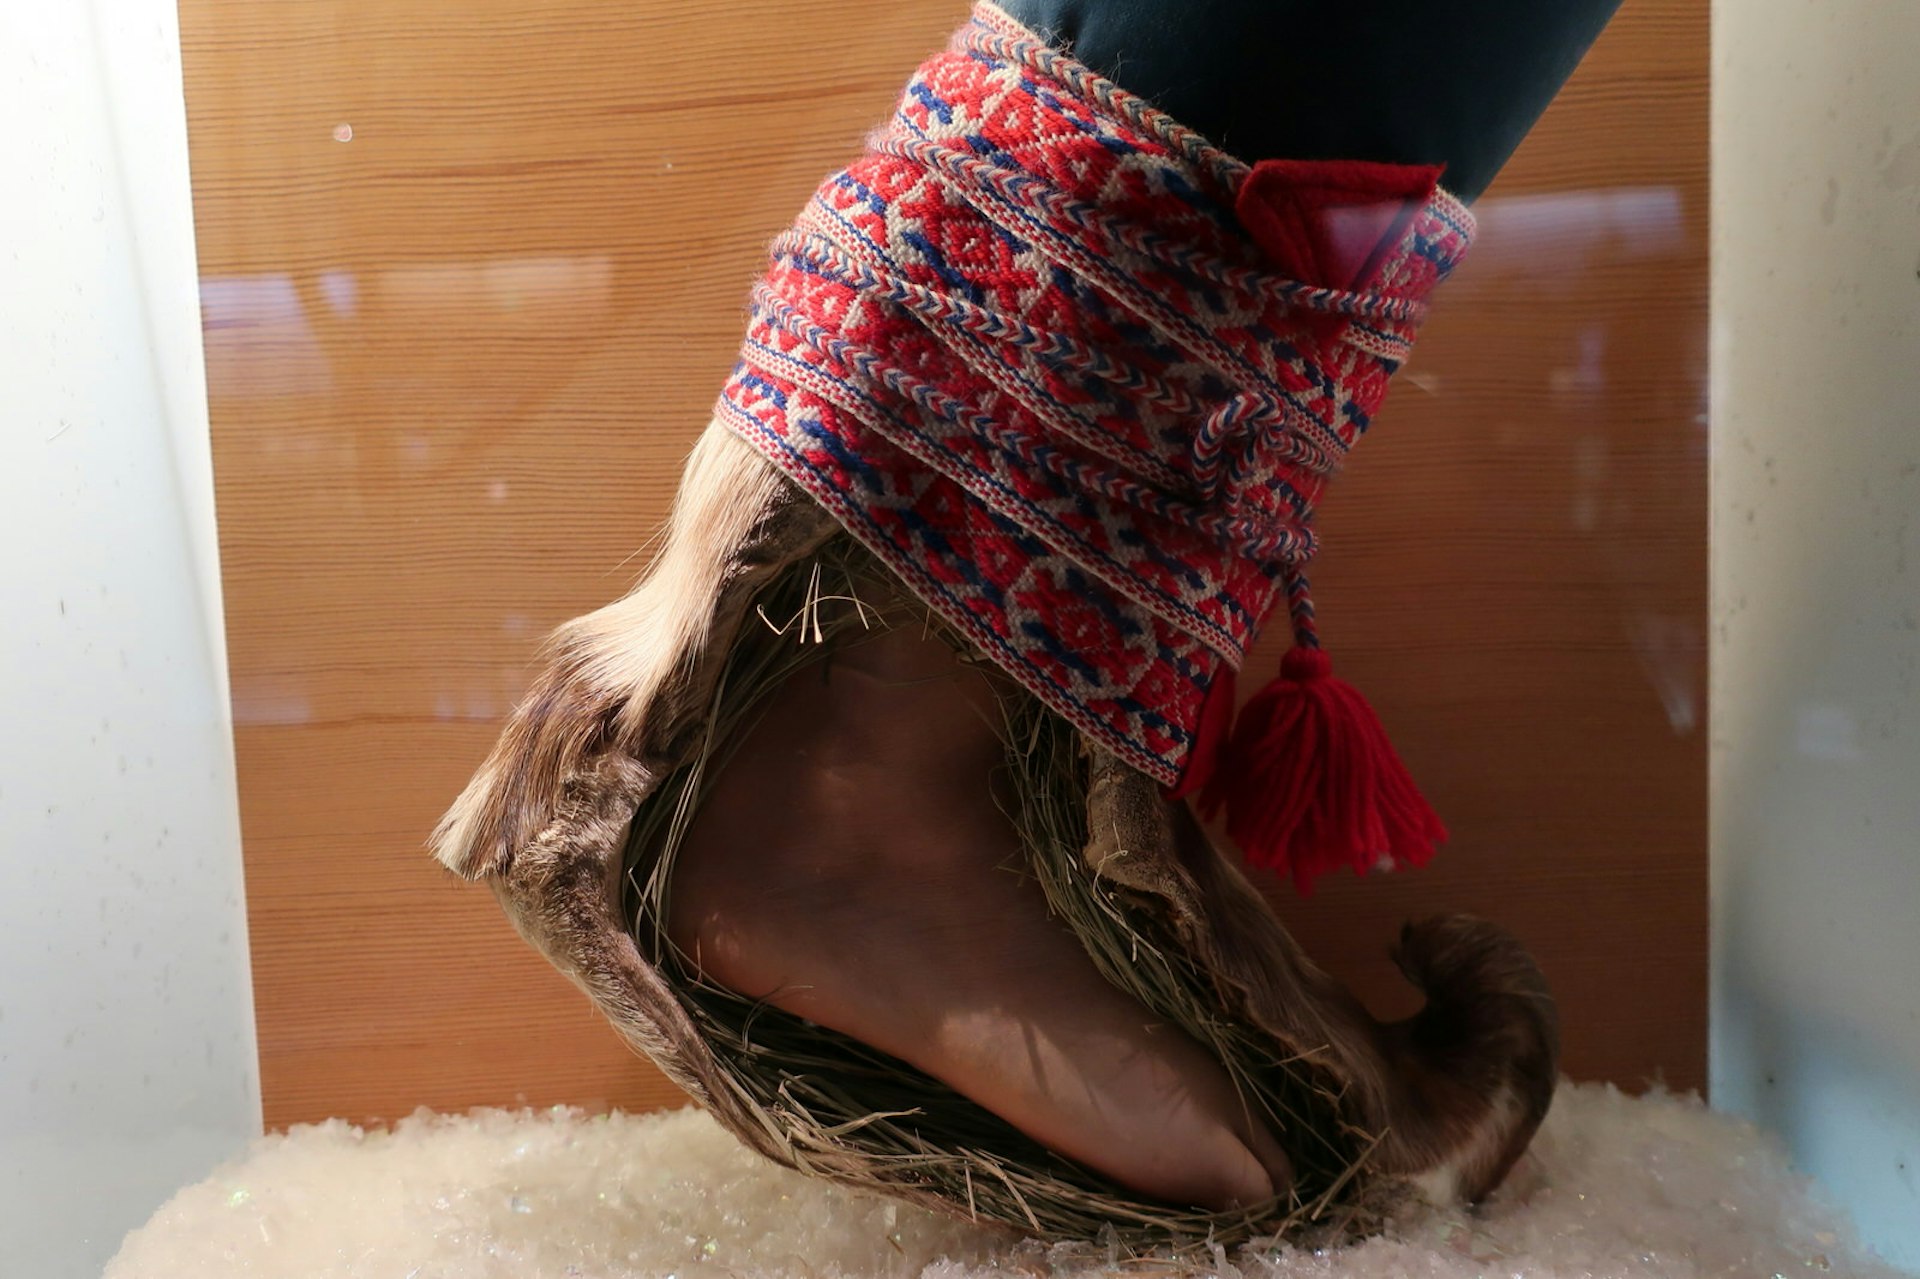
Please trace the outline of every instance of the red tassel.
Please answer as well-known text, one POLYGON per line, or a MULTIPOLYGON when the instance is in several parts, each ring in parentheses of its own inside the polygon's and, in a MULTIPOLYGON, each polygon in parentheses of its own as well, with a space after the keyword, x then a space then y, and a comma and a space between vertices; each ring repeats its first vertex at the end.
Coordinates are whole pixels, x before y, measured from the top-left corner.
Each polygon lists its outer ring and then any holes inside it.
POLYGON ((1164 793, 1169 800, 1179 800, 1198 793, 1208 785, 1220 766, 1232 728, 1237 691, 1236 673, 1233 667, 1222 664, 1208 690, 1195 731, 1194 742, 1178 783, 1164 793))
POLYGON ((1280 676, 1254 696, 1238 716, 1230 741, 1201 789, 1200 808, 1209 819, 1225 808, 1227 830, 1249 864, 1288 873, 1304 896, 1317 876, 1345 865, 1363 874, 1383 866, 1419 866, 1426 862, 1448 834, 1394 750, 1377 715, 1354 687, 1334 677, 1324 651, 1297 647, 1284 657, 1280 676))

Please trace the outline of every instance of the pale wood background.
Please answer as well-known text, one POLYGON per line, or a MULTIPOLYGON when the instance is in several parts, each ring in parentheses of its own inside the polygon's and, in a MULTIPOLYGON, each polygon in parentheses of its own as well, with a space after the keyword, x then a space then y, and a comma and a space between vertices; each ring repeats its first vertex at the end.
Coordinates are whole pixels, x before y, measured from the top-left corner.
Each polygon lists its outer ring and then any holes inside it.
MULTIPOLYGON (((423 855, 424 834, 486 748, 543 632, 628 585, 735 348, 745 293, 769 238, 889 106, 906 73, 965 13, 956 0, 693 3, 688 0, 182 0, 182 18, 264 1093, 269 1124, 496 1103, 658 1106, 676 1095, 513 935, 486 893, 449 881, 423 855)), ((1387 1008, 1407 1007, 1381 956, 1403 914, 1467 907, 1508 923, 1538 951, 1562 998, 1573 1074, 1698 1086, 1704 1066, 1706 920, 1704 682, 1707 5, 1701 0, 1631 1, 1488 199, 1482 245, 1450 287, 1378 430, 1328 504, 1316 584, 1334 651, 1376 702, 1458 837, 1433 870, 1392 880, 1338 882, 1282 907, 1312 952, 1387 1008)))

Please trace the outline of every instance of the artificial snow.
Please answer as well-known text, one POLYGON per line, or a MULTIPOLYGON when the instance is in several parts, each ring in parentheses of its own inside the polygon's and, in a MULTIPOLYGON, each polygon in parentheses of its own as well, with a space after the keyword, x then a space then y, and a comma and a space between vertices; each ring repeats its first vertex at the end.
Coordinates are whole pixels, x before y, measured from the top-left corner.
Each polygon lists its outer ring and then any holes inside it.
MULTIPOLYGON (((384 1132, 330 1122, 267 1138, 203 1183, 184 1190, 124 1242, 105 1279, 375 1279, 743 1279, 748 1276, 918 1276, 923 1279, 1029 1279, 1129 1272, 1167 1276, 1186 1268, 1084 1246, 1051 1249, 787 1172, 748 1154, 702 1113, 690 1110, 640 1116, 559 1111, 443 1117, 423 1112, 384 1132)), ((1814 1199, 1776 1146, 1749 1126, 1672 1096, 1628 1097, 1609 1087, 1564 1085, 1537 1143, 1495 1200, 1478 1211, 1434 1210, 1404 1223, 1391 1235, 1320 1254, 1274 1247, 1217 1253, 1191 1271, 1234 1279, 1469 1279, 1692 1279, 1696 1276, 1887 1279, 1899 1273, 1858 1250, 1840 1216, 1814 1199)))

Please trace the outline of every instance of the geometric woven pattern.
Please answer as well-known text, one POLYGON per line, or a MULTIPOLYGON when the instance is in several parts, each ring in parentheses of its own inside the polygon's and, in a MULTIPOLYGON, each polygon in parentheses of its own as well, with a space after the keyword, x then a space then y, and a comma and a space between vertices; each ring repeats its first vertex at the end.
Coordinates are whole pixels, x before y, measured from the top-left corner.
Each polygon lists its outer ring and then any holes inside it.
POLYGON ((982 4, 948 49, 922 66, 863 158, 828 179, 772 250, 739 359, 719 402, 723 419, 826 507, 925 602, 1052 708, 1166 785, 1181 777, 1207 690, 1223 665, 1237 667, 1265 618, 1292 589, 1309 643, 1311 610, 1297 572, 1315 550, 1310 518, 1326 484, 1378 411, 1390 376, 1406 357, 1427 296, 1468 247, 1473 223, 1464 206, 1436 189, 1396 222, 1361 288, 1287 277, 1235 212, 1249 168, 982 4))

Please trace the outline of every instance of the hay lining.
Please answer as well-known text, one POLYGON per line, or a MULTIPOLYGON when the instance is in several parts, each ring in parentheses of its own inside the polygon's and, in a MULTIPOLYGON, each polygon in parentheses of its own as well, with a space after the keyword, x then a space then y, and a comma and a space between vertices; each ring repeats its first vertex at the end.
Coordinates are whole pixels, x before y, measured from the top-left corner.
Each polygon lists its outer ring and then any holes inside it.
POLYGON ((1229 1014, 1209 977, 1176 943, 1146 903, 1102 880, 1087 862, 1087 760, 1078 732, 1024 692, 1004 699, 1005 727, 1016 830, 1051 911, 1073 930, 1104 977, 1156 1013, 1178 1024, 1224 1064, 1244 1100, 1279 1136, 1295 1166, 1296 1182, 1282 1198, 1244 1211, 1214 1213, 1150 1201, 1048 1150, 936 1079, 846 1036, 707 982, 665 936, 674 859, 707 786, 775 688, 852 637, 877 627, 922 624, 968 653, 956 634, 899 593, 878 563, 843 536, 770 582, 734 645, 715 693, 707 736, 692 761, 663 780, 634 817, 625 851, 625 908, 641 953, 660 970, 712 1051, 727 1083, 787 1162, 800 1170, 883 1190, 1052 1239, 1092 1241, 1131 1253, 1267 1237, 1326 1242, 1373 1223, 1364 1168, 1373 1139, 1342 1119, 1340 1096, 1325 1072, 1304 1056, 1280 1056, 1271 1040, 1229 1014))

